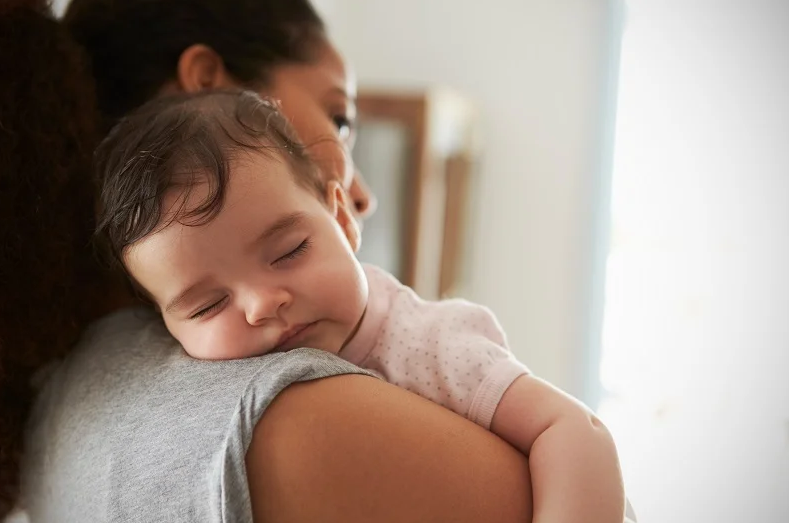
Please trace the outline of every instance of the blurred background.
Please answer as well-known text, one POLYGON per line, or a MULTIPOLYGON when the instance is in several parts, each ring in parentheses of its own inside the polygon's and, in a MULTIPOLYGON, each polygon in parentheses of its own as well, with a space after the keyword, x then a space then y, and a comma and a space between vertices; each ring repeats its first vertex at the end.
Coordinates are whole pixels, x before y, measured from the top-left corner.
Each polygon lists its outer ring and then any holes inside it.
POLYGON ((362 258, 384 265, 429 297, 460 295, 492 307, 507 332, 512 350, 537 373, 595 407, 617 438, 628 492, 641 522, 789 522, 789 131, 789 2, 762 0, 681 1, 523 0, 317 0, 332 34, 356 70, 360 86, 360 132, 355 157, 380 200, 378 213, 367 224, 362 258))

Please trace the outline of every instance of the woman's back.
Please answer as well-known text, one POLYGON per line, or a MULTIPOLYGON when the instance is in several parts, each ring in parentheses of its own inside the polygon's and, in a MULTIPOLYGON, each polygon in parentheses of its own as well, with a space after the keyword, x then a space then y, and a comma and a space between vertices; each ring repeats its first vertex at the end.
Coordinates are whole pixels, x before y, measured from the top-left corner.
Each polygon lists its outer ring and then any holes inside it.
POLYGON ((290 383, 355 371, 351 365, 327 353, 305 349, 244 360, 205 362, 189 358, 154 313, 145 309, 125 309, 99 321, 88 330, 76 350, 61 363, 38 376, 45 383, 30 419, 27 455, 23 468, 23 505, 33 521, 252 521, 244 459, 256 425, 271 400, 290 383))

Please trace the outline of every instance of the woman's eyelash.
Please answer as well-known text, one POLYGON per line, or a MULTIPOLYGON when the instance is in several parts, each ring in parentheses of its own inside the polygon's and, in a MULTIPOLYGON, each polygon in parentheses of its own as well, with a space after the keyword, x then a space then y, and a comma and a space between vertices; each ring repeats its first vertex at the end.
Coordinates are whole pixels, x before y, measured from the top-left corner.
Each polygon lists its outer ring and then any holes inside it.
POLYGON ((354 122, 344 115, 337 115, 333 117, 334 123, 338 130, 339 134, 345 138, 354 130, 354 122))
POLYGON ((333 120, 335 124, 338 128, 347 127, 351 128, 351 121, 346 116, 342 115, 338 115, 333 117, 333 120))
POLYGON ((188 319, 197 319, 204 316, 209 313, 218 308, 224 303, 226 297, 223 297, 222 299, 195 313, 188 319))
POLYGON ((278 264, 282 262, 295 259, 304 254, 310 246, 312 241, 308 238, 302 242, 294 249, 288 253, 274 261, 274 264, 278 264))

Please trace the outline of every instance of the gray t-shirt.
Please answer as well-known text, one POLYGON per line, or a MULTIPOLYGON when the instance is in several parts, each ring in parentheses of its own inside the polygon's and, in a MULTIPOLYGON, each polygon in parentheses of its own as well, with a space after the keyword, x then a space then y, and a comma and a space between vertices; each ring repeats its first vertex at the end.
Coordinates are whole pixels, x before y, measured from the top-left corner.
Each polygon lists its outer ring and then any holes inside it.
POLYGON ((22 504, 31 522, 252 522, 244 458, 256 423, 275 396, 291 383, 341 374, 365 372, 335 356, 312 349, 301 349, 242 360, 208 362, 191 359, 168 333, 159 317, 143 309, 128 309, 102 319, 87 331, 78 348, 64 361, 47 372, 29 423, 23 472, 22 504))

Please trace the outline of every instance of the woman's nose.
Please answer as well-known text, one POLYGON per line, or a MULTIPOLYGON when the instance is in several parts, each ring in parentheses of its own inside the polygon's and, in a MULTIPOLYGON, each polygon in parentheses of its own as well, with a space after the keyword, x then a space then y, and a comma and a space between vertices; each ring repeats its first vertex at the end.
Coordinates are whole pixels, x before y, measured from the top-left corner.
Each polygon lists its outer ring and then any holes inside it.
POLYGON ((249 293, 245 310, 247 322, 253 326, 258 326, 278 317, 282 310, 288 306, 292 300, 290 293, 284 289, 278 288, 259 288, 249 293))
POLYGON ((361 218, 366 218, 372 215, 377 208, 377 199, 366 183, 361 173, 357 170, 354 175, 349 191, 349 195, 353 203, 357 216, 361 218))

